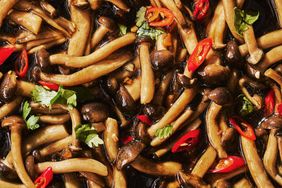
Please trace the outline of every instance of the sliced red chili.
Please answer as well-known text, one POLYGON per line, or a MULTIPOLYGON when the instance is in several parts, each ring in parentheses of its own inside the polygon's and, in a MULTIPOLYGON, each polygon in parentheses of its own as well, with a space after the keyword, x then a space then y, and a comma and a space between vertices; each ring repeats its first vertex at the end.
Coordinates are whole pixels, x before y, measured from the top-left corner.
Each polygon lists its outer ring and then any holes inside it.
POLYGON ((51 167, 49 167, 35 180, 34 184, 35 183, 36 188, 46 188, 48 184, 52 181, 53 177, 53 172, 51 167))
POLYGON ((157 27, 161 27, 168 26, 172 24, 174 20, 174 16, 172 12, 169 9, 157 7, 148 7, 146 13, 146 17, 148 20, 150 26, 157 27))
POLYGON ((279 115, 282 116, 282 103, 277 106, 277 110, 279 115))
POLYGON ((253 127, 248 123, 239 117, 235 116, 236 117, 229 118, 229 123, 236 129, 239 134, 251 140, 256 140, 256 138, 253 127), (240 122, 240 124, 236 123, 239 122, 240 122))
POLYGON ((121 140, 121 141, 124 145, 132 141, 133 139, 133 137, 131 136, 124 136, 126 137, 122 137, 121 140))
POLYGON ((147 115, 137 115, 137 119, 138 119, 142 122, 148 125, 152 125, 152 121, 150 119, 147 115))
POLYGON ((21 78, 25 77, 27 73, 29 65, 28 60, 27 50, 26 52, 25 48, 21 53, 21 54, 17 59, 15 63, 15 71, 17 75, 21 78))
POLYGON ((211 38, 207 38, 199 42, 191 55, 187 61, 188 70, 191 72, 194 72, 204 61, 206 57, 212 46, 212 40, 211 38))
POLYGON ((195 146, 199 142, 200 130, 198 129, 187 132, 187 133, 183 136, 173 145, 172 149, 172 153, 180 152, 183 151, 188 150, 195 146))
POLYGON ((54 83, 43 81, 42 80, 37 82, 40 84, 41 84, 41 85, 46 87, 50 89, 51 90, 58 91, 59 87, 60 86, 54 83))
POLYGON ((5 61, 16 49, 17 48, 11 47, 3 48, 2 46, 0 49, 0 65, 2 65, 5 61))
POLYGON ((209 0, 196 0, 194 3, 194 7, 193 16, 196 20, 200 21, 204 19, 207 15, 209 10, 210 4, 209 0))
POLYGON ((267 94, 264 100, 265 106, 264 111, 264 115, 267 116, 271 115, 274 111, 275 103, 275 95, 273 90, 270 90, 267 94))
POLYGON ((227 173, 244 166, 245 164, 245 162, 243 158, 242 157, 234 156, 228 156, 227 158, 223 159, 221 159, 215 167, 214 169, 210 170, 210 172, 215 173, 227 173))

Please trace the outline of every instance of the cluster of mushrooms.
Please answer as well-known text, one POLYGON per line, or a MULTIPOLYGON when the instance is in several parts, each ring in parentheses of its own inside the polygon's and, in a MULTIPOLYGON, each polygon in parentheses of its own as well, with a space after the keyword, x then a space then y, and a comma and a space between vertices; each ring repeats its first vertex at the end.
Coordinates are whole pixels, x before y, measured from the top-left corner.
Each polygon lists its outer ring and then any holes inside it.
MULTIPOLYGON (((243 9, 252 0, 147 0, 8 0, 0 0, 0 55, 2 48, 13 48, 13 53, 4 63, 0 64, 0 110, 1 138, 0 187, 15 188, 43 188, 47 187, 34 182, 49 167, 54 175, 48 186, 72 188, 86 187, 91 188, 113 187, 117 188, 136 187, 165 187, 169 188, 186 187, 247 188, 251 187, 268 188, 282 186, 282 63, 282 6, 281 0, 259 0, 251 2, 257 7, 270 5, 260 15, 258 22, 264 17, 274 13, 273 30, 258 35, 256 25, 249 24, 240 35, 236 27, 236 8, 243 9), (141 7, 165 10, 173 15, 173 24, 168 28, 157 28, 163 31, 155 38, 139 35, 136 23, 136 14, 141 7), (76 107, 61 103, 46 105, 33 100, 32 92, 43 82, 46 90, 53 84, 76 92, 76 107), (192 72, 188 64, 200 41, 206 38, 213 40, 204 62, 192 72), (76 133, 77 127, 83 124, 89 124, 103 142, 92 147, 81 141, 76 133), (26 75, 21 75, 14 70, 16 58, 23 49, 28 53, 29 64, 26 75), (38 118, 39 127, 34 130, 27 129, 27 123, 22 114, 25 101, 31 108, 30 112, 38 118), (198 2, 209 3, 204 19, 198 20, 192 12, 198 2), (185 135, 196 130, 199 135, 178 144, 185 135), (126 27, 126 33, 121 32, 120 26, 126 27), (243 108, 247 109, 247 114, 241 113, 243 108)), ((161 13, 160 20, 167 17, 161 13)))

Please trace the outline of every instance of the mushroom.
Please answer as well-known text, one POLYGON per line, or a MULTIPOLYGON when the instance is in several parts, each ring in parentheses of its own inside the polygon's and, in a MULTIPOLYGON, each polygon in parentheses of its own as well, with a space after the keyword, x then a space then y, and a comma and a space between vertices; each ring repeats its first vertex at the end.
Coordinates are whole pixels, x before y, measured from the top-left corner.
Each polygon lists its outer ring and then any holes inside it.
POLYGON ((67 173, 63 175, 64 180, 65 188, 70 188, 81 187, 82 185, 81 186, 81 181, 79 179, 76 174, 72 173, 67 173))
POLYGON ((0 126, 4 127, 9 126, 11 130, 11 151, 13 159, 13 164, 18 175, 22 182, 28 187, 35 187, 35 186, 33 182, 29 176, 25 168, 21 152, 21 147, 22 149, 21 143, 22 141, 21 132, 25 125, 25 123, 23 119, 17 116, 10 116, 2 121, 2 125, 0 126))
POLYGON ((252 188, 253 187, 249 180, 245 178, 243 178, 241 179, 234 184, 233 187, 236 188, 242 188, 240 187, 248 188, 252 188))
POLYGON ((55 8, 50 4, 46 1, 40 1, 40 5, 43 10, 47 13, 48 13, 50 17, 54 18, 57 14, 57 12, 55 8))
POLYGON ((12 112, 18 107, 19 107, 22 101, 22 97, 16 97, 14 100, 1 106, 0 109, 0 119, 1 119, 8 115, 12 112))
POLYGON ((70 118, 69 114, 65 114, 61 115, 40 115, 39 117, 39 121, 44 123, 51 124, 64 124, 70 120, 70 118))
POLYGON ((134 113, 137 109, 137 105, 131 96, 128 92, 126 88, 122 85, 120 85, 120 87, 118 91, 116 93, 115 97, 115 101, 121 109, 123 111, 130 114, 134 113))
POLYGON ((6 73, 1 83, 0 88, 0 100, 6 103, 9 102, 11 102, 15 96, 17 88, 17 80, 15 72, 11 71, 7 72, 9 73, 6 73))
POLYGON ((107 105, 103 103, 97 102, 93 103, 89 103, 82 106, 81 112, 84 120, 92 123, 103 122, 108 118, 109 114, 109 110, 107 105))
POLYGON ((282 5, 281 1, 277 0, 274 0, 274 4, 276 12, 276 14, 278 18, 280 29, 282 26, 282 12, 281 8, 282 10, 282 5))
POLYGON ((157 51, 153 51, 150 56, 151 57, 151 61, 152 65, 155 70, 161 70, 170 68, 173 64, 173 55, 170 51, 166 50, 159 50, 157 51))
POLYGON ((263 72, 264 71, 268 68, 276 63, 277 63, 282 60, 282 55, 280 53, 282 49, 282 45, 276 47, 271 49, 271 50, 266 53, 262 61, 258 64, 258 68, 263 72))
POLYGON ((210 64, 206 65, 202 71, 198 72, 198 73, 201 77, 201 78, 205 83, 213 85, 222 85, 226 81, 228 77, 230 72, 229 68, 223 66, 215 63, 214 64, 210 64))
POLYGON ((145 147, 145 144, 139 141, 135 140, 133 141, 132 141, 120 148, 120 149, 117 155, 116 162, 116 166, 118 170, 120 170, 126 165, 130 163, 136 159, 145 147))
POLYGON ((92 10, 97 10, 101 5, 101 1, 99 0, 88 0, 89 3, 92 10))
POLYGON ((9 12, 17 2, 17 0, 2 0, 4 1, 0 1, 0 27, 1 27, 5 18, 8 14, 9 12))
POLYGON ((91 40, 91 47, 93 50, 104 37, 107 33, 110 33, 116 30, 117 28, 117 26, 115 22, 111 19, 107 17, 103 16, 102 16, 98 18, 98 20, 99 26, 94 33, 91 40))
POLYGON ((217 180, 217 181, 213 183, 212 187, 215 188, 231 188, 231 184, 230 183, 223 179, 221 179, 217 180))
POLYGON ((72 0, 72 4, 77 7, 81 9, 85 9, 89 6, 89 2, 86 0, 72 0))
POLYGON ((34 180, 36 176, 35 170, 34 168, 35 160, 33 156, 32 155, 28 155, 25 160, 25 167, 27 171, 27 172, 31 178, 32 179, 34 180))
POLYGON ((240 62, 241 55, 239 49, 239 48, 235 40, 230 40, 227 44, 226 49, 225 58, 229 64, 230 63, 233 64, 233 65, 240 62))
MULTIPOLYGON (((38 65, 43 72, 50 72, 51 69, 50 64, 49 58, 49 54, 46 49, 43 48, 43 49, 38 50, 35 54, 35 64, 38 65)), ((36 72, 36 70, 34 70, 34 75, 36 72)), ((35 79, 38 76, 34 76, 35 79)))
POLYGON ((223 106, 231 104, 233 99, 232 95, 228 89, 224 87, 219 87, 209 92, 208 98, 217 104, 223 106))
POLYGON ((124 0, 105 0, 113 4, 120 9, 126 12, 129 12, 130 10, 130 8, 125 4, 124 0))
POLYGON ((191 174, 186 174, 180 171, 180 172, 177 173, 176 177, 178 181, 182 188, 183 187, 187 187, 191 186, 195 188, 209 188, 209 186, 201 180, 201 178, 191 174))
POLYGON ((183 74, 177 73, 176 78, 177 82, 182 86, 185 88, 189 88, 194 87, 197 83, 198 79, 196 78, 191 79, 186 76, 183 74))
POLYGON ((106 122, 105 123, 106 128, 104 132, 104 142, 105 148, 108 158, 108 159, 111 163, 115 161, 117 157, 118 151, 118 145, 119 137, 118 124, 116 120, 112 118, 107 118, 106 122))
POLYGON ((269 117, 268 117, 261 122, 260 126, 265 129, 278 129, 282 128, 282 117, 278 115, 274 114, 272 115, 269 117))
POLYGON ((19 177, 18 176, 15 170, 11 168, 7 165, 5 163, 3 159, 1 162, 0 160, 0 169, 1 175, 7 179, 8 180, 15 180, 19 177))
POLYGON ((63 150, 64 149, 69 147, 69 145, 71 145, 73 138, 72 140, 72 136, 68 136, 64 138, 59 140, 55 141, 52 143, 38 150, 38 152, 40 156, 41 157, 45 157, 52 154, 63 150))

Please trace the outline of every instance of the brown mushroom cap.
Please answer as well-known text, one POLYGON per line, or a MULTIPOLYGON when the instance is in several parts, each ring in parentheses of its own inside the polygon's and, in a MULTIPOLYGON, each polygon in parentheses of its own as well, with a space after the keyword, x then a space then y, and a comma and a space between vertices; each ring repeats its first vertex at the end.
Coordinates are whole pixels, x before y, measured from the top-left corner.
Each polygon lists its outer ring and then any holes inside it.
POLYGON ((266 118, 261 124, 261 127, 265 129, 273 129, 282 128, 282 117, 278 115, 275 114, 271 116, 266 118))
POLYGON ((117 27, 114 21, 111 19, 107 17, 102 16, 98 18, 98 20, 99 24, 103 25, 105 27, 111 32, 113 32, 117 27))
POLYGON ((94 102, 96 103, 91 103, 84 105, 83 106, 81 110, 82 115, 85 121, 90 121, 92 123, 102 122, 106 120, 108 118, 109 114, 109 110, 107 106, 108 105, 102 104, 104 103, 94 102))
POLYGON ((2 100, 4 102, 9 102, 14 98, 17 88, 17 81, 15 72, 9 71, 10 72, 6 73, 4 77, 0 86, 0 100, 2 100))
POLYGON ((50 71, 50 67, 49 54, 46 50, 46 49, 43 48, 39 50, 35 53, 35 62, 40 68, 43 72, 48 72, 50 71))
POLYGON ((227 78, 228 79, 230 71, 230 69, 221 65, 215 64, 215 63, 213 64, 209 64, 204 67, 203 71, 198 72, 201 77, 206 84, 219 85, 223 85, 221 84, 226 83, 227 78))
POLYGON ((232 95, 228 89, 224 87, 219 87, 211 91, 210 92, 208 96, 208 98, 217 104, 222 106, 227 105, 232 103, 232 95))
POLYGON ((151 54, 151 61, 152 65, 155 70, 159 70, 165 68, 167 68, 173 65, 173 55, 170 51, 166 50, 160 50, 158 51, 153 51, 151 54))
POLYGON ((241 56, 238 45, 237 44, 234 40, 230 40, 227 44, 226 48, 226 52, 225 57, 227 61, 228 62, 233 64, 235 63, 239 63, 241 56))

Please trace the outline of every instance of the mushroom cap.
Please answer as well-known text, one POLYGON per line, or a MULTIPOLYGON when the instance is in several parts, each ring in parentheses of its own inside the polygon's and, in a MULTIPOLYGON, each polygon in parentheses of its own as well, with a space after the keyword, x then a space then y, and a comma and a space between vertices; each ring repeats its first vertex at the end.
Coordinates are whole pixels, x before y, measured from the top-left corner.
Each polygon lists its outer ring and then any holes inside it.
POLYGON ((107 119, 109 115, 109 111, 108 107, 104 103, 96 102, 94 103, 89 103, 82 106, 81 112, 85 121, 90 121, 92 123, 102 122, 106 120, 107 119))
POLYGON ((4 77, 0 86, 0 100, 2 100, 4 102, 9 102, 14 98, 17 88, 17 81, 15 72, 11 71, 7 72, 4 77))
POLYGON ((160 70, 166 68, 167 68, 173 65, 173 55, 170 51, 166 50, 160 50, 156 51, 153 51, 150 56, 151 56, 151 61, 152 65, 155 70, 160 70))
POLYGON ((114 21, 111 19, 107 17, 103 16, 102 16, 98 18, 98 21, 100 25, 102 25, 107 28, 110 32, 114 31, 117 27, 114 21))
POLYGON ((231 104, 232 102, 232 95, 228 89, 224 87, 219 87, 211 91, 210 92, 208 96, 208 98, 217 104, 222 106, 231 104))

